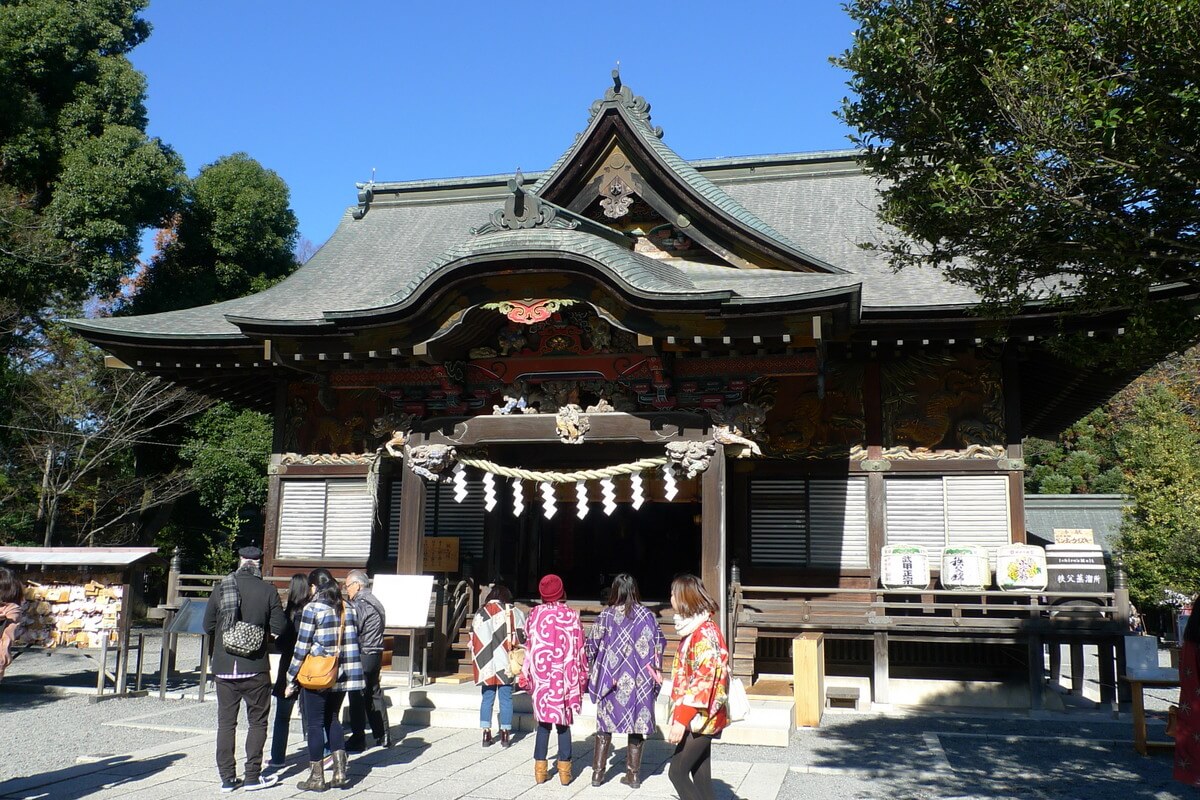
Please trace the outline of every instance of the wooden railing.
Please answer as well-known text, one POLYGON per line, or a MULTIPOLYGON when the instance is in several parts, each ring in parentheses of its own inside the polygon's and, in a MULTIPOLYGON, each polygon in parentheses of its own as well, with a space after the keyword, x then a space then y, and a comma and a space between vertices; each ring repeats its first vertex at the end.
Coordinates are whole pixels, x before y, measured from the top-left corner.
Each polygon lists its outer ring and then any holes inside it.
POLYGON ((906 630, 946 630, 1011 631, 1030 627, 1119 629, 1123 623, 1116 593, 1052 592, 1025 593, 996 591, 854 589, 811 587, 733 585, 731 593, 731 616, 735 624, 764 629, 809 629, 830 628, 874 630, 887 627, 895 632, 906 630))

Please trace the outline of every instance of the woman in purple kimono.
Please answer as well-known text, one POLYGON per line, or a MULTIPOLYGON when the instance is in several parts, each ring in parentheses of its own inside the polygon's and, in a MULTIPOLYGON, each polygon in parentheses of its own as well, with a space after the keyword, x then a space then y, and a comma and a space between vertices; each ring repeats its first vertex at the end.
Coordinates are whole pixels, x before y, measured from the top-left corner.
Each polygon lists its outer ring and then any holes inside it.
POLYGON ((666 640, 653 613, 641 604, 637 584, 631 575, 622 573, 614 579, 608 599, 608 607, 603 610, 589 631, 586 642, 587 660, 591 666, 588 691, 597 708, 597 731, 593 763, 592 786, 603 784, 613 733, 628 734, 626 773, 620 781, 633 788, 641 787, 640 773, 645 737, 655 730, 655 701, 662 683, 661 667, 666 640))

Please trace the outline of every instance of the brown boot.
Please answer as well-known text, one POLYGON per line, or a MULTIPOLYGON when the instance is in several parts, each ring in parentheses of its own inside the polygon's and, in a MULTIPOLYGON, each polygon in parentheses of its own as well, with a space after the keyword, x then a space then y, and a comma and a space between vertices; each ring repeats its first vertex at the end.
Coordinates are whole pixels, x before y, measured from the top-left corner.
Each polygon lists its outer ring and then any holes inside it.
POLYGON ((641 787, 640 775, 644 744, 644 739, 631 740, 628 743, 626 761, 626 773, 621 779, 621 783, 636 789, 641 787))
POLYGON ((535 760, 534 765, 534 771, 535 783, 540 784, 545 783, 548 779, 548 760, 535 760))
POLYGON ((310 773, 308 777, 297 784, 298 788, 305 791, 323 792, 329 788, 329 784, 325 781, 323 759, 310 762, 310 773))
POLYGON ((604 781, 607 766, 607 762, 611 747, 611 733, 597 732, 595 736, 595 741, 591 782, 592 786, 601 786, 604 781))
POLYGON ((332 774, 329 784, 335 788, 343 788, 348 785, 347 770, 347 750, 338 750, 333 753, 333 763, 332 774))
POLYGON ((569 785, 572 779, 572 762, 568 761, 558 761, 556 764, 559 777, 561 784, 565 786, 569 785))

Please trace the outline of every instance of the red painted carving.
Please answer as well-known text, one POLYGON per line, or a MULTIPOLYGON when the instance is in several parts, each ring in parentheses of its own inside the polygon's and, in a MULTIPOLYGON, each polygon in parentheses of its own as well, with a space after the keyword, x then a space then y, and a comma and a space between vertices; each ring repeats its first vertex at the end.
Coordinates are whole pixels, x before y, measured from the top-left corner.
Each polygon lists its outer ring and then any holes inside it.
POLYGON ((817 360, 815 354, 806 353, 798 355, 784 356, 697 358, 677 360, 675 364, 675 376, 680 379, 695 377, 720 376, 739 376, 737 378, 796 375, 815 375, 817 371, 817 360))
POLYGON ((553 312, 547 305, 550 301, 546 299, 539 299, 527 302, 519 301, 509 301, 512 307, 506 314, 507 318, 513 322, 529 325, 550 319, 553 312))

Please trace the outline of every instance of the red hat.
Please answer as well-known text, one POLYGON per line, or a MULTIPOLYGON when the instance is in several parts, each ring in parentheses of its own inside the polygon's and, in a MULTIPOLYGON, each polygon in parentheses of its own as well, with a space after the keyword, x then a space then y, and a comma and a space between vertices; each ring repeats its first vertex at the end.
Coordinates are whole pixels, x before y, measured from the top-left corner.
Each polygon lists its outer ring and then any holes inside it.
POLYGON ((541 599, 544 603, 549 603, 556 602, 563 599, 565 595, 562 579, 558 576, 553 574, 547 574, 539 581, 539 592, 541 599))

